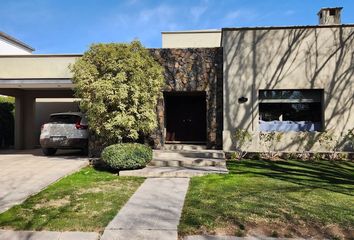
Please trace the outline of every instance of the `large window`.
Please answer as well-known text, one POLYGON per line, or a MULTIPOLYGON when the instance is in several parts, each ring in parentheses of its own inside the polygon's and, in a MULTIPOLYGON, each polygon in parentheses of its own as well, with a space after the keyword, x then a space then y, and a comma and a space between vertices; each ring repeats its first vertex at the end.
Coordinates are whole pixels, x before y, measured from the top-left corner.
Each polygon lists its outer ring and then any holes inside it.
POLYGON ((322 102, 323 90, 259 90, 259 121, 260 131, 270 132, 271 131, 279 131, 283 132, 290 131, 322 131, 322 102))

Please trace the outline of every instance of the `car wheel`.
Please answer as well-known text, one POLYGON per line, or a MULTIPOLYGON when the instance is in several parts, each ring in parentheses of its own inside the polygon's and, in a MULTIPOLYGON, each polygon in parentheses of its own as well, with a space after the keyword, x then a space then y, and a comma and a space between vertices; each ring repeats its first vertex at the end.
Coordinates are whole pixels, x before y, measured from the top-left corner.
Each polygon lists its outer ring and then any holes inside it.
POLYGON ((57 149, 53 148, 42 148, 42 151, 44 155, 49 156, 54 155, 56 153, 57 149))

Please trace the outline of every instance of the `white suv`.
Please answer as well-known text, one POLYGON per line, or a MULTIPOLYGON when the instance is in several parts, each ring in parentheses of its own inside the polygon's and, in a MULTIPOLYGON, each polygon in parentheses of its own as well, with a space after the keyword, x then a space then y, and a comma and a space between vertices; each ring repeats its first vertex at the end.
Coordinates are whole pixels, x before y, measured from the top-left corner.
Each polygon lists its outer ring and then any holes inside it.
POLYGON ((79 112, 68 112, 66 113, 55 113, 50 115, 49 122, 42 125, 40 137, 40 144, 42 148, 44 155, 54 155, 58 149, 82 149, 83 154, 87 154, 88 144, 88 127, 87 120, 83 114, 79 112))

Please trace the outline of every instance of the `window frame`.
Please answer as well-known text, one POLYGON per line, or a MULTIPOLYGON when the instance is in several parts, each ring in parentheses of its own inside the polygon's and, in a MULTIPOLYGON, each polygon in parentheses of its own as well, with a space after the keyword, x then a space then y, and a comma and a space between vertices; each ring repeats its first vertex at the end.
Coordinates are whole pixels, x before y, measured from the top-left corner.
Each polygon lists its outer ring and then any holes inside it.
MULTIPOLYGON (((292 131, 295 132, 323 132, 325 129, 324 125, 325 126, 324 122, 325 118, 324 99, 324 89, 260 89, 257 91, 258 95, 258 129, 260 129, 259 125, 261 120, 260 117, 260 104, 265 103, 274 103, 274 104, 278 103, 282 104, 283 103, 290 103, 288 104, 295 103, 320 103, 320 108, 321 113, 320 120, 321 118, 320 125, 320 126, 318 130, 310 131, 292 131), (293 91, 306 92, 306 94, 303 94, 308 96, 312 94, 311 92, 312 92, 316 93, 314 97, 312 98, 307 97, 301 98, 262 98, 261 93, 265 91, 269 91, 269 92, 273 91, 277 92, 286 91, 293 91)), ((281 132, 292 132, 291 130, 289 131, 278 131, 281 132)), ((261 132, 265 132, 267 131, 262 131, 258 130, 261 132)))

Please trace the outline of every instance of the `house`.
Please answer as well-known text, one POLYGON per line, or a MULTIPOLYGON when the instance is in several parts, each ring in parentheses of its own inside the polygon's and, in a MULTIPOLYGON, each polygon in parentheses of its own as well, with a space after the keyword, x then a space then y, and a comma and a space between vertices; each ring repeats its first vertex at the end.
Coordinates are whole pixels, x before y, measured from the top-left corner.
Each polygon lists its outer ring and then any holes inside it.
POLYGON ((33 48, 17 39, 5 33, 0 31, 0 55, 22 55, 33 54, 31 53, 35 50, 33 48))
MULTIPOLYGON (((209 148, 223 149, 227 151, 233 150, 237 147, 254 151, 263 151, 265 144, 271 144, 274 150, 290 152, 295 151, 331 151, 335 148, 342 151, 353 151, 351 132, 354 128, 354 25, 341 24, 340 20, 341 8, 324 8, 318 13, 320 25, 310 26, 227 28, 216 30, 172 32, 162 32, 163 48, 150 50, 153 57, 166 69, 165 76, 166 85, 163 90, 163 98, 159 101, 157 109, 159 124, 153 136, 157 149, 171 143, 205 144, 209 148)), ((33 55, 0 56, 0 94, 16 96, 16 148, 33 148, 37 141, 33 131, 35 124, 35 98, 67 98, 73 97, 71 73, 67 67, 81 55, 33 55)))

